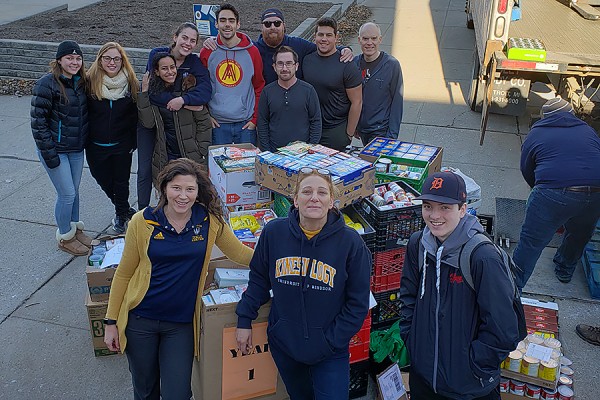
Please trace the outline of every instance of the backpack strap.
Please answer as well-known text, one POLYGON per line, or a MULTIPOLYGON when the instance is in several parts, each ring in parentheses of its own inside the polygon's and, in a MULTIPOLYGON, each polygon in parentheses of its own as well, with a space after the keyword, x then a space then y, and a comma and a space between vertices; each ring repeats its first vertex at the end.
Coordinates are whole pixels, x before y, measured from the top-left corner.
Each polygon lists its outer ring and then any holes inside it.
POLYGON ((487 236, 483 234, 477 233, 465 243, 462 247, 460 251, 459 258, 459 266, 464 280, 471 289, 475 290, 472 276, 471 271, 471 258, 473 253, 477 249, 482 245, 489 243, 494 244, 487 236))

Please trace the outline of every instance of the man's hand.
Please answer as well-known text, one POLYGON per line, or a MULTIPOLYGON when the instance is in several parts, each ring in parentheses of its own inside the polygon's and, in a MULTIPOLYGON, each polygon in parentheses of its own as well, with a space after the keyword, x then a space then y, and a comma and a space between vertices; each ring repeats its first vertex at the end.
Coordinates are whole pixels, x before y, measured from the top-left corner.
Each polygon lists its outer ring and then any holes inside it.
POLYGON ((249 121, 241 128, 243 129, 254 130, 256 129, 256 125, 253 122, 249 121))
POLYGON ((182 108, 192 111, 202 111, 204 107, 203 105, 197 106, 186 105, 182 108))
POLYGON ((205 39, 203 43, 203 48, 213 51, 217 49, 217 42, 216 38, 208 37, 210 38, 205 39))
POLYGON ((184 99, 181 97, 176 97, 168 102, 166 106, 166 108, 170 111, 177 111, 181 109, 184 105, 184 99))
POLYGON ((346 63, 351 62, 354 58, 354 56, 352 50, 348 47, 344 48, 341 51, 340 61, 346 63))
POLYGON ((149 71, 146 71, 146 72, 142 77, 141 91, 143 92, 147 92, 148 91, 149 83, 149 71))
POLYGON ((248 329, 236 328, 236 339, 238 346, 238 350, 241 350, 242 355, 246 355, 250 353, 252 349, 252 329, 248 329))
POLYGON ((214 119, 212 116, 210 117, 212 128, 216 128, 220 127, 220 124, 216 121, 218 120, 214 119))

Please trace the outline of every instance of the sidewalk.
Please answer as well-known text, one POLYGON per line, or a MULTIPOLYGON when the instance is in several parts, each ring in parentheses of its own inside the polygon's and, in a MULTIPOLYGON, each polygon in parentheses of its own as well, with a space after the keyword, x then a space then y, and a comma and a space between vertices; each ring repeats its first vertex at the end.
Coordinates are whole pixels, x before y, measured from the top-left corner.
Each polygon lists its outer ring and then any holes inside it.
POLYGON ((0 0, 0 8, 2 12, 0 14, 0 25, 6 24, 12 22, 40 13, 55 10, 67 9, 70 11, 87 6, 88 5, 99 2, 101 0, 47 0, 43 1, 39 0, 29 0, 25 1, 19 0, 0 0))
MULTIPOLYGON (((37 158, 29 124, 30 97, 0 96, 0 211, 2 249, 0 258, 0 400, 58 399, 63 400, 131 398, 131 384, 126 359, 122 355, 94 358, 84 302, 86 290, 84 257, 74 258, 56 249, 53 213, 55 195, 53 187, 37 158)), ((482 185, 484 196, 481 214, 495 214, 495 196, 525 199, 529 190, 521 176, 518 165, 524 124, 513 117, 491 115, 485 146, 478 146, 479 115, 470 111, 465 102, 470 78, 473 32, 466 29, 464 18, 464 0, 396 0, 370 0, 358 0, 358 3, 372 8, 374 20, 381 25, 384 36, 382 50, 393 53, 402 63, 405 83, 405 113, 401 130, 401 139, 444 147, 444 164, 459 168, 482 185)), ((585 343, 576 336, 574 329, 577 323, 600 324, 600 302, 590 299, 582 270, 578 269, 572 283, 564 285, 556 281, 552 272, 553 249, 546 249, 525 291, 555 298, 560 308, 561 339, 568 357, 574 361, 576 399, 581 400, 597 400, 600 396, 597 383, 600 348, 585 343)), ((85 168, 81 185, 81 217, 91 235, 95 236, 109 228, 113 207, 85 168)), ((6 16, 17 1, 0 0, 0 15, 6 16)), ((137 164, 135 158, 131 181, 131 200, 135 199, 135 169, 137 164)))

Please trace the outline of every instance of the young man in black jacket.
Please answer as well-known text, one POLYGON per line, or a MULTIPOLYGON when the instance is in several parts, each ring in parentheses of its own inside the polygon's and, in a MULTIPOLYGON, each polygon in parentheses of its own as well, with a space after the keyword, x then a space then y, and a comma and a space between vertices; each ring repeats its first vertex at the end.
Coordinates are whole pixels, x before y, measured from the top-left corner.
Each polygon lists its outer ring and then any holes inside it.
POLYGON ((461 249, 468 240, 484 230, 475 216, 466 213, 466 189, 464 180, 452 172, 440 172, 429 176, 424 182, 423 193, 420 197, 426 228, 412 235, 408 244, 400 290, 401 312, 401 335, 407 346, 411 359, 410 384, 412 400, 442 400, 449 399, 472 400, 499 400, 500 363, 518 344, 517 317, 513 310, 514 287, 501 258, 493 245, 482 245, 475 249, 471 257, 470 270, 473 280, 473 290, 463 278, 459 263, 461 249))

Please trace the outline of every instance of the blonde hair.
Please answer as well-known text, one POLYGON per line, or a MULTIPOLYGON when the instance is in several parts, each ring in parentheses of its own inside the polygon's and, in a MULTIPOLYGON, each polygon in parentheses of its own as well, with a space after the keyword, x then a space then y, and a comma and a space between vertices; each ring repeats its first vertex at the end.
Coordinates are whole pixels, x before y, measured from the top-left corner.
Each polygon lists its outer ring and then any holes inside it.
POLYGON ((118 42, 106 42, 99 50, 96 57, 87 74, 88 80, 88 91, 91 96, 99 100, 102 100, 102 92, 103 78, 106 74, 101 65, 101 58, 109 49, 117 49, 122 59, 121 64, 121 69, 125 71, 127 75, 129 90, 135 102, 136 101, 139 89, 139 84, 136 75, 124 49, 118 42))
MULTIPOLYGON (((61 65, 57 62, 60 60, 51 60, 49 64, 50 68, 50 72, 59 86, 61 94, 61 98, 64 99, 64 104, 68 104, 69 102, 65 87, 63 83, 60 78, 64 74, 61 65)), ((82 65, 76 75, 80 76, 80 80, 74 84, 77 86, 83 85, 84 89, 87 85, 87 77, 83 60, 82 61, 82 65)))

